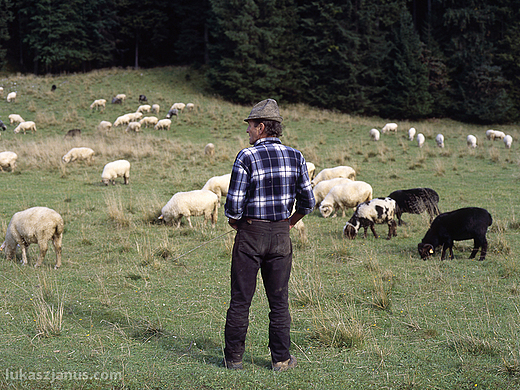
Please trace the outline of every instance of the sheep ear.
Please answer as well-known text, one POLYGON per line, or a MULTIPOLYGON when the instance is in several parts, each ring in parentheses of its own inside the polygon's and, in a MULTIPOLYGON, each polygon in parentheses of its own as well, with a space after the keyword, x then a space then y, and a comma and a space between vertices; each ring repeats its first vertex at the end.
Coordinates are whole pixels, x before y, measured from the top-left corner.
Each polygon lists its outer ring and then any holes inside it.
POLYGON ((434 252, 432 248, 430 248, 429 253, 433 254, 434 252))

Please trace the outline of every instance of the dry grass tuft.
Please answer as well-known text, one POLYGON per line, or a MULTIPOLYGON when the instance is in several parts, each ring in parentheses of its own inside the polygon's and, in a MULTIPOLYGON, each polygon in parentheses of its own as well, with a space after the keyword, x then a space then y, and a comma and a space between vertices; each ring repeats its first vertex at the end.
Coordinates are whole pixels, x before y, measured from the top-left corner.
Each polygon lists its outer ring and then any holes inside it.
POLYGON ((311 333, 311 337, 316 340, 322 345, 327 347, 344 348, 354 348, 362 346, 369 335, 369 329, 356 317, 354 307, 342 307, 341 310, 335 309, 330 313, 324 313, 320 310, 314 312, 314 318, 315 328, 311 333))
POLYGON ((43 337, 58 336, 61 334, 63 319, 64 293, 61 298, 57 295, 57 288, 56 291, 56 304, 48 303, 48 301, 54 300, 55 293, 52 287, 48 283, 46 279, 38 277, 39 284, 34 294, 33 302, 35 313, 35 317, 37 333, 36 337, 43 337))
POLYGON ((131 220, 126 211, 124 209, 120 191, 117 195, 115 192, 111 192, 103 195, 107 209, 107 215, 109 220, 113 222, 119 228, 125 228, 131 226, 131 220))

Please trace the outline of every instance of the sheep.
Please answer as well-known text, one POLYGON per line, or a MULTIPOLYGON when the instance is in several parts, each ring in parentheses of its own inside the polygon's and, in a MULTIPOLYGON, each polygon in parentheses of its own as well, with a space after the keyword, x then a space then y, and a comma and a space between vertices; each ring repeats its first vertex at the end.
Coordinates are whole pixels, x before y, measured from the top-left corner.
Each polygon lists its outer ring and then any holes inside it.
POLYGON ((409 141, 413 141, 416 133, 416 129, 412 127, 408 130, 408 137, 409 141))
POLYGON ((76 148, 71 148, 62 158, 62 162, 67 163, 77 161, 86 160, 89 165, 92 161, 95 153, 91 148, 85 147, 80 147, 76 148))
POLYGON ((14 133, 18 134, 21 130, 25 134, 27 133, 25 132, 30 130, 36 132, 37 130, 34 122, 32 121, 26 121, 21 123, 14 129, 14 133))
POLYGON ((113 126, 118 127, 116 126, 124 125, 128 125, 131 120, 130 116, 127 115, 129 114, 124 114, 126 115, 119 116, 114 123, 113 126))
POLYGON ((11 124, 18 124, 26 121, 19 115, 17 114, 11 114, 8 116, 11 124))
POLYGON ((126 95, 124 94, 117 94, 115 97, 115 99, 117 99, 121 101, 123 104, 126 98, 126 95))
POLYGON ((503 140, 506 135, 504 132, 495 130, 494 133, 494 139, 492 140, 498 140, 496 139, 503 140))
POLYGON ((422 133, 418 133, 420 134, 417 134, 417 139, 418 147, 421 148, 423 147, 425 140, 425 138, 423 134, 422 133))
POLYGON ((347 178, 332 178, 334 179, 324 180, 318 183, 312 190, 314 195, 315 201, 315 208, 319 208, 320 204, 327 195, 332 188, 336 185, 345 183, 353 181, 347 178))
POLYGON ((380 137, 380 131, 374 128, 370 130, 369 133, 370 136, 373 141, 379 141, 380 137))
POLYGON ((381 224, 386 223, 389 229, 387 239, 390 240, 392 236, 397 236, 396 225, 394 218, 396 203, 393 199, 388 197, 384 198, 378 198, 359 204, 350 220, 346 223, 343 230, 344 238, 355 239, 360 228, 364 227, 364 238, 367 238, 367 228, 369 226, 375 238, 379 238, 374 228, 374 224, 381 224))
POLYGON ((129 183, 130 163, 126 160, 116 160, 105 165, 101 176, 102 178, 102 183, 108 186, 109 183, 115 184, 115 179, 118 177, 123 177, 124 183, 125 185, 129 183))
POLYGON ((396 209, 395 213, 397 217, 399 227, 404 223, 401 218, 402 213, 420 214, 425 211, 427 211, 430 217, 430 224, 440 212, 438 207, 439 197, 437 192, 430 188, 412 188, 414 189, 401 190, 397 190, 388 195, 388 197, 394 199, 396 202, 396 209))
POLYGON ((195 191, 179 192, 173 195, 166 205, 162 209, 159 219, 168 224, 175 222, 178 229, 179 228, 183 215, 187 220, 190 228, 193 228, 190 217, 204 215, 205 222, 211 219, 212 226, 214 229, 218 216, 218 208, 220 203, 217 195, 209 190, 193 190, 195 191))
POLYGON ((444 136, 441 134, 437 134, 436 138, 435 139, 438 147, 443 148, 444 148, 444 136))
POLYGON ((152 127, 156 125, 158 121, 158 118, 153 116, 149 116, 151 117, 146 117, 142 118, 139 122, 141 125, 141 127, 146 127, 150 126, 152 127))
POLYGON ((169 119, 160 119, 154 127, 154 129, 158 130, 161 129, 169 130, 171 125, 171 120, 169 119))
POLYGON ((467 138, 467 146, 470 148, 476 148, 477 146, 477 139, 476 137, 472 135, 468 135, 467 138))
POLYGON ((99 131, 103 131, 107 132, 110 131, 112 127, 112 123, 111 123, 108 121, 102 121, 98 124, 97 129, 99 131))
POLYGON ((506 148, 510 149, 513 141, 513 139, 511 135, 506 135, 503 140, 504 143, 506 148))
POLYGON ((146 111, 146 113, 150 112, 151 108, 151 106, 149 105, 142 105, 138 107, 137 112, 145 113, 146 111))
POLYGON ((122 99, 121 99, 114 97, 111 102, 113 104, 122 104, 122 99))
POLYGON ((383 134, 390 131, 393 132, 397 132, 398 125, 395 123, 388 123, 382 128, 382 132, 383 134))
POLYGON ((65 134, 64 138, 72 138, 81 136, 81 130, 79 129, 71 129, 65 134))
POLYGON ((51 92, 54 92, 57 88, 57 86, 53 84, 51 87, 51 92))
POLYGON ((490 129, 486 131, 486 136, 488 140, 494 140, 495 136, 495 131, 491 129, 490 129))
POLYGON ((141 124, 138 122, 130 122, 125 130, 125 132, 133 131, 134 132, 139 132, 141 128, 141 124))
POLYGON ((144 94, 140 94, 139 97, 139 103, 147 102, 148 101, 146 96, 144 94))
POLYGON ((130 120, 130 122, 136 122, 140 120, 142 118, 143 114, 142 112, 136 112, 132 113, 125 114, 130 120))
POLYGON ((170 109, 172 110, 175 109, 179 110, 182 113, 186 106, 186 104, 182 103, 174 103, 171 107, 170 109))
POLYGON ((56 255, 56 261, 54 269, 58 269, 61 265, 62 240, 64 229, 64 222, 62 217, 55 210, 45 207, 34 207, 15 213, 11 219, 6 232, 5 240, 0 249, 5 251, 8 260, 12 260, 16 252, 17 245, 21 247, 23 265, 27 265, 27 249, 30 244, 36 243, 39 247, 39 257, 34 267, 38 267, 42 265, 48 248, 48 241, 52 239, 56 255))
POLYGON ((160 110, 160 105, 158 104, 153 104, 151 107, 151 112, 154 113, 158 114, 160 110))
POLYGON ((176 116, 178 116, 178 109, 170 109, 166 116, 167 119, 168 117, 168 119, 175 115, 176 116))
POLYGON ((481 248, 481 253, 479 261, 483 261, 486 256, 488 245, 486 237, 487 229, 492 223, 492 217, 488 211, 482 208, 474 207, 467 207, 456 210, 440 214, 435 218, 418 247, 419 254, 423 260, 434 254, 437 247, 442 245, 441 261, 445 259, 446 250, 449 249, 449 258, 453 260, 453 247, 454 241, 474 239, 474 246, 469 259, 475 258, 479 248, 481 248))
POLYGON ((4 88, 2 87, 0 87, 0 97, 3 97, 4 88))
POLYGON ((1 119, 0 121, 0 130, 1 128, 4 132, 7 128, 3 121, 1 119))
POLYGON ((348 166, 336 166, 338 167, 328 168, 324 169, 318 173, 314 179, 312 179, 311 184, 313 188, 316 185, 321 181, 339 177, 355 180, 356 173, 354 169, 348 166))
POLYGON ((203 187, 202 190, 208 190, 214 193, 218 196, 219 202, 220 202, 222 196, 227 196, 228 191, 230 182, 231 174, 227 174, 220 176, 215 176, 209 179, 208 180, 203 187))
POLYGON ((339 184, 333 187, 325 197, 319 206, 319 210, 322 216, 325 218, 329 217, 333 212, 337 208, 341 209, 343 217, 345 216, 345 210, 348 208, 354 208, 361 203, 372 199, 372 188, 368 183, 361 181, 354 181, 347 183, 339 184))
POLYGON ((215 145, 212 143, 208 143, 204 148, 204 154, 209 156, 213 156, 215 153, 215 145))
POLYGON ((187 103, 185 109, 186 107, 187 111, 192 111, 195 107, 194 103, 187 103))
POLYGON ((16 161, 18 157, 19 156, 15 153, 10 151, 3 151, 5 152, 0 152, 0 171, 4 171, 4 167, 5 168, 9 167, 12 172, 16 167, 16 161))
POLYGON ((10 92, 7 96, 7 102, 14 102, 16 101, 17 93, 18 92, 10 92))
POLYGON ((308 173, 309 179, 312 180, 314 178, 315 174, 315 166, 314 164, 310 162, 306 162, 306 165, 308 173))
POLYGON ((94 102, 90 105, 90 109, 99 109, 102 111, 105 109, 106 101, 105 99, 97 99, 99 100, 94 100, 94 102))

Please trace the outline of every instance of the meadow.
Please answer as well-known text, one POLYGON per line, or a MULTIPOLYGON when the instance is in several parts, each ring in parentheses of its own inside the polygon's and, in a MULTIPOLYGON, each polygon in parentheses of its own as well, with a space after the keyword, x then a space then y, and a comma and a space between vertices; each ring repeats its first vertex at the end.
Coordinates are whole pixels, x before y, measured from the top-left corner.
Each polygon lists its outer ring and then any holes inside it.
MULTIPOLYGON (((249 144, 244 120, 251 108, 228 103, 206 92, 203 76, 188 68, 159 68, 146 70, 109 69, 83 74, 44 76, 11 75, 0 78, 5 93, 16 90, 19 98, 12 104, 0 99, 0 117, 9 128, 0 134, 0 151, 12 150, 19 155, 15 172, 0 172, 0 241, 14 212, 34 206, 48 206, 64 217, 63 266, 54 271, 55 253, 51 245, 42 268, 34 269, 38 246, 29 246, 29 267, 10 260, 0 253, 0 388, 11 389, 397 389, 515 389, 520 387, 520 194, 519 128, 515 126, 477 126, 441 119, 417 122, 400 120, 397 134, 383 134, 379 142, 372 142, 367 133, 391 120, 351 116, 301 105, 280 105, 286 128, 281 141, 300 150, 319 169, 348 164, 372 187, 377 198, 398 189, 429 187, 439 192, 441 212, 469 206, 485 207, 494 219, 488 233, 489 248, 486 261, 468 260, 473 241, 456 241, 453 260, 440 261, 440 254, 423 262, 416 249, 428 228, 429 216, 404 214, 395 238, 344 240, 341 230, 354 211, 349 210, 346 217, 323 218, 317 210, 304 218, 306 237, 292 231, 294 255, 290 287, 292 350, 299 363, 296 369, 280 373, 271 372, 268 345, 268 306, 260 278, 251 309, 243 371, 229 371, 219 365, 223 357, 223 332, 229 295, 230 258, 234 235, 221 208, 215 230, 200 217, 192 217, 193 230, 184 221, 180 229, 159 222, 160 209, 176 192, 200 189, 209 177, 229 173, 236 153, 249 144), (119 115, 137 110, 140 93, 161 106, 160 119, 174 102, 193 102, 196 108, 173 119, 170 131, 147 129, 128 135, 121 126, 106 133, 95 129, 101 120, 114 121, 119 115), (123 158, 131 161, 130 183, 103 186, 100 172, 107 162, 123 158), (61 157, 74 146, 88 146, 96 151, 94 163, 61 163, 61 157), (14 134, 8 118, 12 112, 36 123, 37 133, 14 134), (514 136, 512 149, 505 149, 503 142, 486 140, 485 131, 491 127, 514 136), (406 130, 412 126, 427 137, 423 149, 407 139, 406 130), (88 109, 93 100, 106 98, 107 108, 101 112, 88 109), (120 92, 128 95, 124 105, 110 105, 111 98, 120 92), (64 139, 64 134, 73 127, 83 130, 80 138, 64 139), (466 135, 477 135, 479 147, 467 149, 466 135), (202 150, 209 141, 216 145, 215 156, 205 156, 202 150), (445 135, 445 149, 437 148, 434 138, 438 132, 445 135)), ((385 238, 387 226, 376 225, 377 232, 385 238)))

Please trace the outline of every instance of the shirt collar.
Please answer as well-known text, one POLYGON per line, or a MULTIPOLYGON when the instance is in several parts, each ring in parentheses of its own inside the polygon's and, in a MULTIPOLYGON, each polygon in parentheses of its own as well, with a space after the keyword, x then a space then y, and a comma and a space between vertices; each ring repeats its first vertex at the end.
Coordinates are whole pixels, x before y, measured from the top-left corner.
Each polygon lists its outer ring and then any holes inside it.
POLYGON ((265 138, 261 138, 256 141, 253 146, 257 146, 261 144, 262 143, 280 143, 281 145, 281 141, 279 138, 275 137, 263 137, 265 138))

